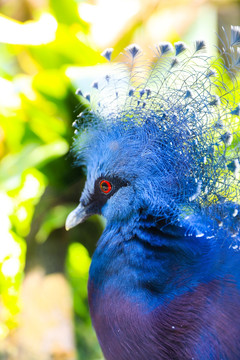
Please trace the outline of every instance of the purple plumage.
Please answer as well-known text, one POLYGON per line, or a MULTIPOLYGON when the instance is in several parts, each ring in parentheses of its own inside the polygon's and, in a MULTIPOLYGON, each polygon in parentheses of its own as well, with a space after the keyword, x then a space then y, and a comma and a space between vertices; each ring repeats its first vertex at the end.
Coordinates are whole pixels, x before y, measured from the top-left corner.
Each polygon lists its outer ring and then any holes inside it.
MULTIPOLYGON (((149 233, 143 233, 138 237, 139 229, 145 225, 136 221, 135 225, 131 224, 132 232, 131 237, 133 244, 124 242, 122 236, 117 232, 106 237, 104 242, 100 244, 94 255, 90 273, 89 288, 89 303, 92 320, 106 360, 149 359, 164 360, 199 359, 211 359, 238 360, 240 353, 240 319, 239 315, 240 295, 239 285, 240 265, 239 253, 228 250, 229 242, 224 243, 224 231, 217 239, 206 235, 198 237, 196 233, 186 239, 182 238, 181 234, 188 230, 181 227, 171 229, 171 225, 156 222, 152 224, 151 231, 158 239, 158 244, 149 245, 148 240, 149 233), (112 252, 110 242, 114 242, 119 251, 112 252)), ((232 235, 230 230, 228 236, 232 235)))
POLYGON ((227 279, 221 282, 216 280, 204 285, 201 285, 170 301, 148 313, 143 305, 122 298, 116 292, 105 295, 100 294, 96 306, 92 306, 91 284, 89 295, 92 320, 101 346, 106 359, 113 360, 117 359, 122 360, 134 359, 139 360, 146 360, 151 359, 155 360, 184 359, 224 359, 239 360, 240 344, 239 340, 240 328, 239 320, 237 322, 240 300, 240 295, 231 281, 227 279), (226 294, 222 294, 223 287, 226 294))
MULTIPOLYGON (((93 84, 93 94, 85 96, 87 109, 79 116, 75 125, 78 129, 74 144, 78 163, 87 165, 87 181, 78 206, 69 216, 65 228, 71 228, 93 214, 102 214, 107 220, 105 229, 99 241, 91 263, 88 289, 91 318, 106 360, 240 360, 240 354, 240 246, 240 183, 239 179, 240 141, 239 105, 236 94, 239 88, 235 75, 240 63, 239 59, 240 27, 232 27, 231 44, 222 42, 221 57, 211 58, 204 54, 205 45, 204 41, 197 41, 192 54, 183 42, 175 43, 175 50, 170 43, 159 43, 155 49, 155 59, 149 68, 148 76, 141 65, 141 49, 135 44, 126 48, 126 62, 119 68, 93 84), (229 80, 228 87, 223 77, 229 80)), ((107 49, 102 55, 110 62, 113 49, 107 49)))

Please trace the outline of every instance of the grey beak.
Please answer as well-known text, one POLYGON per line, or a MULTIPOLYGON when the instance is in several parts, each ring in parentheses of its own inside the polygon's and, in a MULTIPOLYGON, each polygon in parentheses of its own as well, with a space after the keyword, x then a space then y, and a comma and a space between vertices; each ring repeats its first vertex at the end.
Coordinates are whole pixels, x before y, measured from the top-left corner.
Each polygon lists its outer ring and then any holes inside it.
POLYGON ((66 230, 68 230, 83 222, 88 216, 89 218, 89 214, 86 213, 86 210, 84 206, 80 203, 77 208, 72 211, 68 216, 66 220, 65 226, 66 230))

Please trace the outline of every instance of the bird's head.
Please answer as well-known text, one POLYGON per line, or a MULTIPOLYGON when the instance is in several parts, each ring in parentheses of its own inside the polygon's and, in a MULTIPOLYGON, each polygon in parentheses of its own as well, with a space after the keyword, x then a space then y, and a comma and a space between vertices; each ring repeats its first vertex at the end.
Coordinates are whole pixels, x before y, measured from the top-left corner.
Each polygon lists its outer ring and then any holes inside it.
POLYGON ((154 122, 150 122, 146 125, 140 125, 134 121, 128 122, 127 126, 122 120, 113 124, 99 127, 91 131, 85 136, 75 141, 75 147, 80 147, 77 152, 85 163, 87 170, 87 177, 85 186, 78 206, 68 217, 66 224, 67 229, 71 228, 84 220, 92 214, 102 214, 108 222, 125 220, 144 212, 151 215, 160 217, 173 210, 173 199, 176 199, 179 188, 179 178, 176 174, 178 170, 174 158, 174 150, 170 151, 169 146, 161 142, 159 129, 154 122))
MULTIPOLYGON (((80 90, 78 93, 87 104, 86 109, 74 123, 77 127, 74 148, 79 162, 84 162, 87 169, 87 180, 78 207, 67 217, 66 228, 71 228, 93 214, 102 214, 110 223, 114 221, 120 222, 142 213, 173 222, 184 216, 199 212, 222 199, 232 201, 239 197, 239 129, 238 117, 240 113, 240 107, 233 95, 229 101, 229 95, 234 94, 235 89, 227 89, 223 81, 223 73, 228 74, 227 66, 212 58, 213 67, 209 66, 209 56, 203 53, 206 44, 202 41, 196 41, 194 49, 188 49, 183 42, 175 43, 175 50, 169 42, 156 45, 154 62, 150 64, 150 70, 141 72, 137 66, 141 51, 135 44, 126 48, 126 60, 123 68, 118 69, 93 84, 93 93, 84 97, 80 90)), ((240 31, 238 27, 232 27, 232 44, 238 42, 240 31)), ((103 54, 110 61, 112 49, 107 49, 103 54)), ((228 48, 224 47, 222 52, 227 54, 228 48)))

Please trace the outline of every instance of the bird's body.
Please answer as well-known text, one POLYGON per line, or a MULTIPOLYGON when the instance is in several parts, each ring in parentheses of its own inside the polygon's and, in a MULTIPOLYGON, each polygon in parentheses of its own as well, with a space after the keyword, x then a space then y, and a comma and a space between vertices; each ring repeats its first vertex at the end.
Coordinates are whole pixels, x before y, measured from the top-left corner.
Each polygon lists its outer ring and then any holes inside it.
MULTIPOLYGON (((183 57, 182 62, 176 60, 187 49, 183 43, 175 43, 175 56, 170 55, 174 50, 167 42, 156 46, 156 61, 150 68, 150 75, 139 79, 139 69, 133 64, 141 51, 134 45, 127 49, 130 76, 125 77, 120 72, 120 79, 107 75, 100 90, 99 82, 92 86, 99 92, 96 106, 82 114, 77 126, 83 129, 82 135, 76 137, 75 146, 78 159, 87 165, 87 181, 78 208, 68 216, 66 228, 73 227, 92 214, 102 214, 107 220, 106 227, 99 241, 90 266, 89 289, 89 304, 93 324, 106 360, 240 360, 240 246, 239 163, 240 155, 239 138, 240 126, 239 121, 240 107, 234 94, 237 88, 227 88, 222 79, 223 73, 231 70, 216 59, 212 70, 205 55, 200 54, 205 46, 203 42, 196 42, 194 53, 183 57)), ((232 46, 240 43, 240 28, 232 27, 232 46)), ((104 55, 109 61, 112 51, 108 49, 104 55)), ((230 58, 227 48, 223 48, 222 53, 230 58)), ((240 64, 239 51, 234 61, 240 64)))
POLYGON ((238 253, 230 253, 226 242, 220 249, 218 241, 224 242, 224 234, 221 238, 208 240, 205 236, 201 237, 191 236, 184 239, 184 233, 186 229, 180 228, 176 237, 163 231, 155 219, 145 222, 134 218, 125 226, 132 229, 126 240, 124 229, 105 229, 93 258, 90 272, 89 287, 89 301, 92 320, 101 346, 106 359, 113 360, 125 360, 134 359, 138 360, 197 359, 227 359, 235 360, 239 359, 240 349, 239 337, 240 333, 239 307, 240 303, 240 261, 238 253), (149 231, 154 232, 155 236, 155 244, 151 245, 149 235, 149 231))

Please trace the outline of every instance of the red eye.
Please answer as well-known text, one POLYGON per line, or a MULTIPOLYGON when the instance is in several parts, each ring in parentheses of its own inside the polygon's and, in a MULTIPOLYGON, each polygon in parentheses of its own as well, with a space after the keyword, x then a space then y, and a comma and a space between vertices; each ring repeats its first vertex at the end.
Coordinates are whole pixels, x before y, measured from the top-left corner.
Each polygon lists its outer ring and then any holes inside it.
POLYGON ((101 180, 103 181, 100 181, 100 188, 102 192, 106 194, 110 193, 112 189, 112 185, 109 181, 105 180, 101 180))

